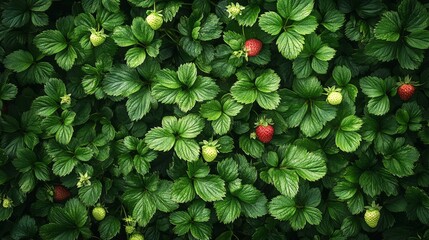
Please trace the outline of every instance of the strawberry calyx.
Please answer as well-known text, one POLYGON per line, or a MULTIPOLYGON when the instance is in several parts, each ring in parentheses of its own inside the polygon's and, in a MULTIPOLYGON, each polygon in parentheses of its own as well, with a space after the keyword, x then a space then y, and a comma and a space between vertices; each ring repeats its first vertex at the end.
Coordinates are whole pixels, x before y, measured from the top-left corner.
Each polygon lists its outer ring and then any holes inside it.
POLYGON ((399 87, 400 86, 405 85, 403 84, 408 84, 414 86, 419 86, 423 85, 415 81, 413 81, 411 76, 408 75, 403 78, 400 78, 396 85, 399 87))
POLYGON ((270 125, 274 125, 273 121, 271 120, 273 119, 267 118, 265 117, 267 116, 264 116, 260 118, 259 119, 255 124, 255 127, 262 126, 266 127, 266 126, 270 125))
POLYGON ((380 205, 375 203, 375 201, 372 201, 371 205, 369 206, 365 206, 364 208, 368 210, 378 210, 378 211, 382 209, 382 205, 381 207, 380 205))

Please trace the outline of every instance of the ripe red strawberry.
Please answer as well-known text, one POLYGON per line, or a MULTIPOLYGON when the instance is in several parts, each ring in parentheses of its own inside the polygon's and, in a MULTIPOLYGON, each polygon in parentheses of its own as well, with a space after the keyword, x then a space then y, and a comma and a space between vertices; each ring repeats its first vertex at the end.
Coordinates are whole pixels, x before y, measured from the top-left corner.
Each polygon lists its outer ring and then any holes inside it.
POLYGON ((71 195, 70 191, 68 189, 61 185, 57 185, 54 187, 53 196, 54 201, 58 202, 62 202, 68 199, 71 195))
POLYGON ((256 124, 256 130, 255 130, 257 138, 262 142, 264 143, 268 143, 272 140, 274 133, 274 128, 272 125, 272 120, 270 119, 265 119, 265 117, 262 117, 256 124))
POLYGON ((218 154, 218 150, 217 148, 219 147, 218 142, 217 140, 212 141, 208 141, 204 140, 203 143, 204 144, 202 147, 202 155, 204 160, 208 162, 211 162, 215 160, 218 154))
POLYGON ((398 87, 397 92, 400 98, 404 101, 406 101, 410 99, 413 95, 415 91, 415 87, 414 86, 410 84, 405 84, 405 83, 398 87))
POLYGON ((411 77, 410 76, 406 76, 402 82, 401 80, 398 84, 397 93, 402 100, 404 101, 408 101, 414 94, 415 90, 415 86, 417 86, 419 85, 415 82, 411 81, 411 77))
POLYGON ((261 41, 257 39, 253 38, 251 39, 246 40, 244 49, 248 57, 250 57, 257 56, 260 52, 262 48, 263 45, 261 41))
POLYGON ((157 30, 162 26, 163 22, 163 18, 162 14, 159 13, 161 12, 152 12, 146 17, 146 21, 153 30, 157 30))

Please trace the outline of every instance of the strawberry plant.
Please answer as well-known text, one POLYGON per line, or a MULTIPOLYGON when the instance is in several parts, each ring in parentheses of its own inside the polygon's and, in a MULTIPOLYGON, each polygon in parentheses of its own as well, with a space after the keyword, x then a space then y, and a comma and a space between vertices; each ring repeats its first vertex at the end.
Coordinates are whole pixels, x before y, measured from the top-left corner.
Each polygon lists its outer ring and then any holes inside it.
POLYGON ((136 239, 196 239, 200 240, 265 239, 374 239, 407 240, 429 238, 429 69, 429 5, 424 0, 247 0, 194 1, 172 0, 5 0, 0 3, 0 173, 0 239, 136 239))

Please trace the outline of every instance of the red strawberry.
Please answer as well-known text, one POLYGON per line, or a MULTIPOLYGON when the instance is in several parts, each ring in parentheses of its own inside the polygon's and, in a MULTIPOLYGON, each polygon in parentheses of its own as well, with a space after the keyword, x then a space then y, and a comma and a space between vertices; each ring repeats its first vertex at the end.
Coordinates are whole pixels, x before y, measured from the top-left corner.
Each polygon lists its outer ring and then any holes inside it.
POLYGON ((413 95, 415 91, 415 87, 414 86, 410 84, 405 84, 405 83, 398 87, 397 92, 400 98, 404 101, 406 101, 410 99, 413 95))
POLYGON ((262 44, 263 45, 261 41, 257 39, 253 38, 252 39, 248 39, 245 43, 245 49, 244 49, 247 54, 248 58, 249 57, 257 56, 260 52, 262 48, 262 44))
POLYGON ((398 84, 397 93, 402 100, 405 101, 409 100, 414 94, 415 90, 415 86, 417 86, 417 84, 416 83, 411 81, 411 77, 410 76, 406 76, 404 79, 404 81, 400 81, 398 84))
POLYGON ((264 118, 266 117, 262 118, 256 124, 256 130, 255 130, 257 138, 262 142, 264 143, 268 143, 272 140, 274 133, 274 126, 273 128, 271 119, 266 119, 264 118))
POLYGON ((70 197, 71 194, 69 190, 63 186, 61 185, 57 185, 54 187, 53 196, 54 201, 58 202, 62 202, 66 200, 70 197))

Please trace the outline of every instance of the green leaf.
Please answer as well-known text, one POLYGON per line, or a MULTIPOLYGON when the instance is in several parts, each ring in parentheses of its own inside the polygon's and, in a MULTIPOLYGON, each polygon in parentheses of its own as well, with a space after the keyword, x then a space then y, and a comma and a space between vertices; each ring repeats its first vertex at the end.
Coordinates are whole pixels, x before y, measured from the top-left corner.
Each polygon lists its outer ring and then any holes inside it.
POLYGON ((307 17, 300 21, 294 22, 291 29, 298 33, 302 35, 306 35, 314 32, 316 29, 318 25, 318 23, 316 17, 310 15, 310 16, 307 17))
POLYGON ((418 68, 421 64, 423 61, 424 56, 423 55, 423 51, 420 49, 411 48, 405 44, 401 44, 403 45, 399 45, 399 47, 397 50, 397 58, 401 67, 407 69, 413 70, 418 68))
POLYGON ((109 73, 106 74, 104 79, 102 83, 103 90, 109 95, 114 96, 128 96, 140 90, 142 86, 142 82, 141 82, 137 73, 135 70, 130 68, 125 65, 113 66, 109 73))
POLYGON ((269 11, 263 14, 259 17, 259 25, 263 31, 264 31, 271 35, 277 35, 281 32, 283 25, 283 21, 281 17, 278 13, 269 11))
POLYGON ((337 84, 342 87, 343 86, 347 85, 350 81, 352 76, 351 73, 350 69, 345 66, 336 66, 333 71, 332 75, 337 84))
POLYGON ((268 172, 269 175, 276 189, 282 194, 286 196, 294 197, 298 192, 299 186, 299 178, 296 172, 292 170, 271 168, 268 172))
POLYGON ((294 201, 290 198, 285 196, 279 195, 271 200, 268 206, 269 213, 275 218, 279 220, 285 221, 291 219, 291 217, 295 215, 296 211, 296 206, 294 201))
POLYGON ((222 33, 222 27, 218 17, 214 14, 209 14, 208 16, 203 22, 199 31, 198 38, 199 40, 203 41, 207 41, 215 39, 220 38, 222 33))
POLYGON ((133 47, 127 51, 125 55, 125 59, 127 64, 130 68, 135 68, 139 66, 145 61, 146 57, 146 53, 145 49, 138 47, 133 47))
POLYGON ((193 86, 195 82, 197 79, 197 69, 194 63, 187 63, 179 66, 178 69, 177 73, 178 79, 181 83, 188 87, 193 86))
POLYGON ((258 92, 253 82, 244 80, 240 80, 236 82, 235 82, 233 86, 231 88, 231 93, 233 97, 237 102, 245 104, 253 103, 256 99, 258 95, 258 92))
POLYGON ((121 228, 121 224, 120 220, 112 216, 107 216, 100 224, 98 228, 98 230, 102 239, 108 239, 106 240, 112 239, 119 233, 121 228))
POLYGON ((190 231, 193 237, 194 237, 197 239, 205 240, 209 240, 211 236, 212 232, 212 230, 211 225, 210 225, 206 223, 202 223, 196 222, 197 223, 193 223, 190 227, 190 231))
POLYGON ((223 180, 218 176, 214 175, 208 175, 207 177, 194 179, 194 187, 197 194, 202 199, 207 202, 211 202, 220 200, 225 197, 226 193, 225 184, 223 180))
POLYGON ((314 4, 314 0, 281 0, 277 1, 277 9, 279 13, 283 18, 292 20, 297 21, 299 21, 307 17, 312 12, 314 4))
POLYGON ((231 158, 226 158, 228 159, 223 160, 217 164, 217 170, 219 174, 220 177, 227 182, 230 182, 238 178, 239 175, 238 170, 238 164, 231 158))
POLYGON ((228 115, 224 114, 222 114, 219 118, 213 121, 212 124, 213 129, 216 134, 223 135, 227 133, 231 128, 232 120, 228 115))
POLYGON ((324 14, 321 24, 322 25, 331 32, 335 32, 339 30, 343 25, 345 20, 345 18, 344 14, 339 11, 335 9, 331 9, 324 14))
POLYGON ((45 85, 44 90, 47 95, 51 98, 59 102, 62 96, 66 95, 66 87, 64 83, 59 79, 51 78, 45 85))
POLYGON ((183 203, 192 201, 195 197, 195 191, 193 185, 192 180, 186 177, 182 177, 174 181, 172 188, 172 198, 175 202, 179 203, 183 203))
POLYGON ((151 101, 152 97, 148 88, 141 88, 139 91, 130 95, 128 100, 126 103, 127 110, 129 118, 133 121, 136 121, 141 119, 150 111, 151 107, 151 101))
POLYGON ((244 26, 250 27, 254 25, 256 22, 258 18, 260 11, 260 9, 258 5, 252 4, 250 4, 246 6, 244 10, 242 10, 240 15, 236 16, 237 22, 238 20, 239 25, 244 26))
POLYGON ((28 215, 24 215, 14 225, 10 234, 11 234, 12 239, 29 239, 35 237, 38 231, 37 225, 35 219, 31 217, 28 215))
POLYGON ((429 47, 429 31, 427 30, 422 30, 420 31, 411 32, 407 37, 406 35, 405 39, 406 43, 410 46, 414 48, 421 49, 428 49, 429 47))
POLYGON ((385 62, 391 61, 395 59, 397 54, 397 49, 398 47, 396 42, 387 42, 382 40, 378 40, 374 38, 367 44, 365 49, 365 53, 371 56, 375 57, 379 60, 385 62))
POLYGON ((389 111, 390 107, 390 103, 389 99, 387 95, 385 95, 385 96, 373 98, 368 101, 368 109, 369 113, 380 116, 385 114, 389 111))
POLYGON ((149 192, 145 192, 139 195, 142 197, 137 201, 132 214, 134 219, 136 219, 142 226, 146 226, 152 218, 156 211, 156 206, 149 192))
POLYGON ((255 80, 255 85, 257 89, 261 92, 268 93, 276 91, 279 87, 281 79, 280 78, 272 69, 267 69, 269 70, 264 71, 264 73, 258 76, 255 80))
POLYGON ((351 131, 358 131, 361 127, 363 125, 363 121, 359 118, 353 115, 351 115, 344 118, 343 119, 340 124, 340 128, 341 130, 350 132, 351 131))
POLYGON ((355 132, 346 131, 340 130, 338 130, 336 134, 335 141, 335 143, 342 151, 347 152, 352 152, 356 150, 359 146, 362 139, 360 134, 355 132))
POLYGON ((214 205, 215 211, 216 209, 216 214, 220 222, 226 224, 234 222, 240 215, 241 213, 241 206, 239 201, 235 198, 231 196, 227 195, 223 200, 215 202, 214 205))
POLYGON ((146 44, 150 43, 153 40, 155 32, 154 31, 145 20, 141 17, 137 17, 132 20, 131 30, 132 32, 139 42, 146 44))
POLYGON ((327 170, 325 160, 323 156, 315 153, 307 152, 304 148, 292 145, 290 145, 280 150, 285 157, 279 166, 294 170, 301 178, 311 181, 315 181, 320 179, 326 174, 327 170))
POLYGON ((381 97, 386 95, 386 84, 384 80, 380 78, 372 76, 366 76, 368 77, 361 78, 359 82, 360 82, 360 86, 364 94, 371 98, 381 97))
POLYGON ((189 138, 189 139, 197 137, 200 134, 204 127, 204 120, 199 115, 193 114, 189 114, 179 119, 177 123, 177 133, 178 133, 180 137, 185 138, 189 138))
POLYGON ((230 46, 232 50, 241 50, 244 45, 245 41, 244 37, 241 35, 235 32, 231 31, 225 31, 223 37, 224 42, 230 46))
POLYGON ((145 136, 145 141, 149 148, 154 149, 152 150, 162 151, 166 152, 173 148, 174 145, 176 141, 175 136, 169 131, 165 129, 159 127, 155 127, 150 130, 145 136))
POLYGON ((219 119, 222 114, 222 106, 220 102, 216 100, 211 100, 201 105, 200 112, 201 116, 207 119, 207 120, 211 121, 219 119))
POLYGON ((243 105, 239 104, 228 95, 227 97, 222 98, 222 109, 225 114, 231 117, 238 115, 243 107, 243 105))
POLYGON ((242 201, 241 203, 242 211, 243 215, 250 218, 257 218, 266 215, 268 211, 267 206, 267 199, 262 193, 261 196, 257 199, 255 203, 250 204, 242 201))
POLYGON ((383 160, 383 164, 390 173, 396 176, 402 177, 411 175, 415 172, 413 170, 415 166, 414 163, 419 159, 420 155, 418 151, 415 147, 408 145, 403 145, 405 139, 401 138, 397 138, 390 146, 389 154, 384 156, 383 160))
POLYGON ((404 25, 403 23, 403 28, 409 32, 412 32, 424 29, 428 27, 429 23, 427 20, 428 14, 427 10, 425 8, 419 1, 411 0, 405 0, 401 2, 401 3, 398 7, 398 12, 401 19, 403 19, 404 25))
POLYGON ((26 51, 22 50, 17 50, 8 55, 4 60, 4 64, 6 68, 10 69, 16 72, 22 72, 29 68, 33 63, 33 58, 32 54, 26 51))
POLYGON ((121 47, 126 47, 134 45, 138 43, 138 41, 134 36, 131 27, 127 26, 119 26, 115 28, 113 32, 112 37, 116 44, 121 47))
POLYGON ((332 59, 335 56, 336 50, 330 47, 325 45, 326 46, 323 46, 317 50, 314 56, 318 59, 322 61, 328 61, 332 59))
POLYGON ((73 135, 74 130, 72 126, 65 125, 61 125, 55 135, 55 140, 64 145, 68 144, 70 142, 73 135))
POLYGON ((41 52, 48 55, 52 55, 58 53, 67 48, 68 44, 65 38, 61 32, 57 30, 46 30, 39 34, 34 38, 34 42, 41 52))
POLYGON ((95 205, 98 201, 101 195, 102 191, 102 185, 100 181, 96 180, 95 181, 91 181, 91 185, 87 186, 83 186, 83 187, 79 189, 79 198, 85 205, 90 206, 95 205))
POLYGON ((198 144, 194 139, 190 139, 180 138, 181 139, 176 140, 176 145, 175 143, 174 149, 176 153, 179 158, 188 161, 195 161, 199 160, 200 148, 198 144))
POLYGON ((300 54, 304 47, 304 43, 305 41, 304 37, 293 30, 288 30, 290 31, 283 32, 279 37, 276 42, 276 43, 281 54, 287 59, 292 60, 298 57, 299 53, 300 54))
POLYGON ((255 158, 259 158, 261 157, 263 152, 264 152, 264 144, 258 140, 249 138, 249 136, 243 135, 239 137, 239 146, 246 154, 251 156, 255 158))
POLYGON ((71 69, 73 66, 77 57, 77 55, 76 51, 73 46, 69 45, 66 49, 56 54, 55 59, 58 65, 59 66, 65 70, 67 71, 71 69))
POLYGON ((8 83, 4 84, 0 87, 0 99, 3 100, 10 100, 14 99, 18 92, 18 89, 14 84, 8 83))
POLYGON ((374 32, 375 37, 378 39, 387 41, 394 42, 398 41, 402 29, 401 28, 401 21, 399 16, 397 12, 390 11, 383 14, 381 19, 376 26, 374 32))

